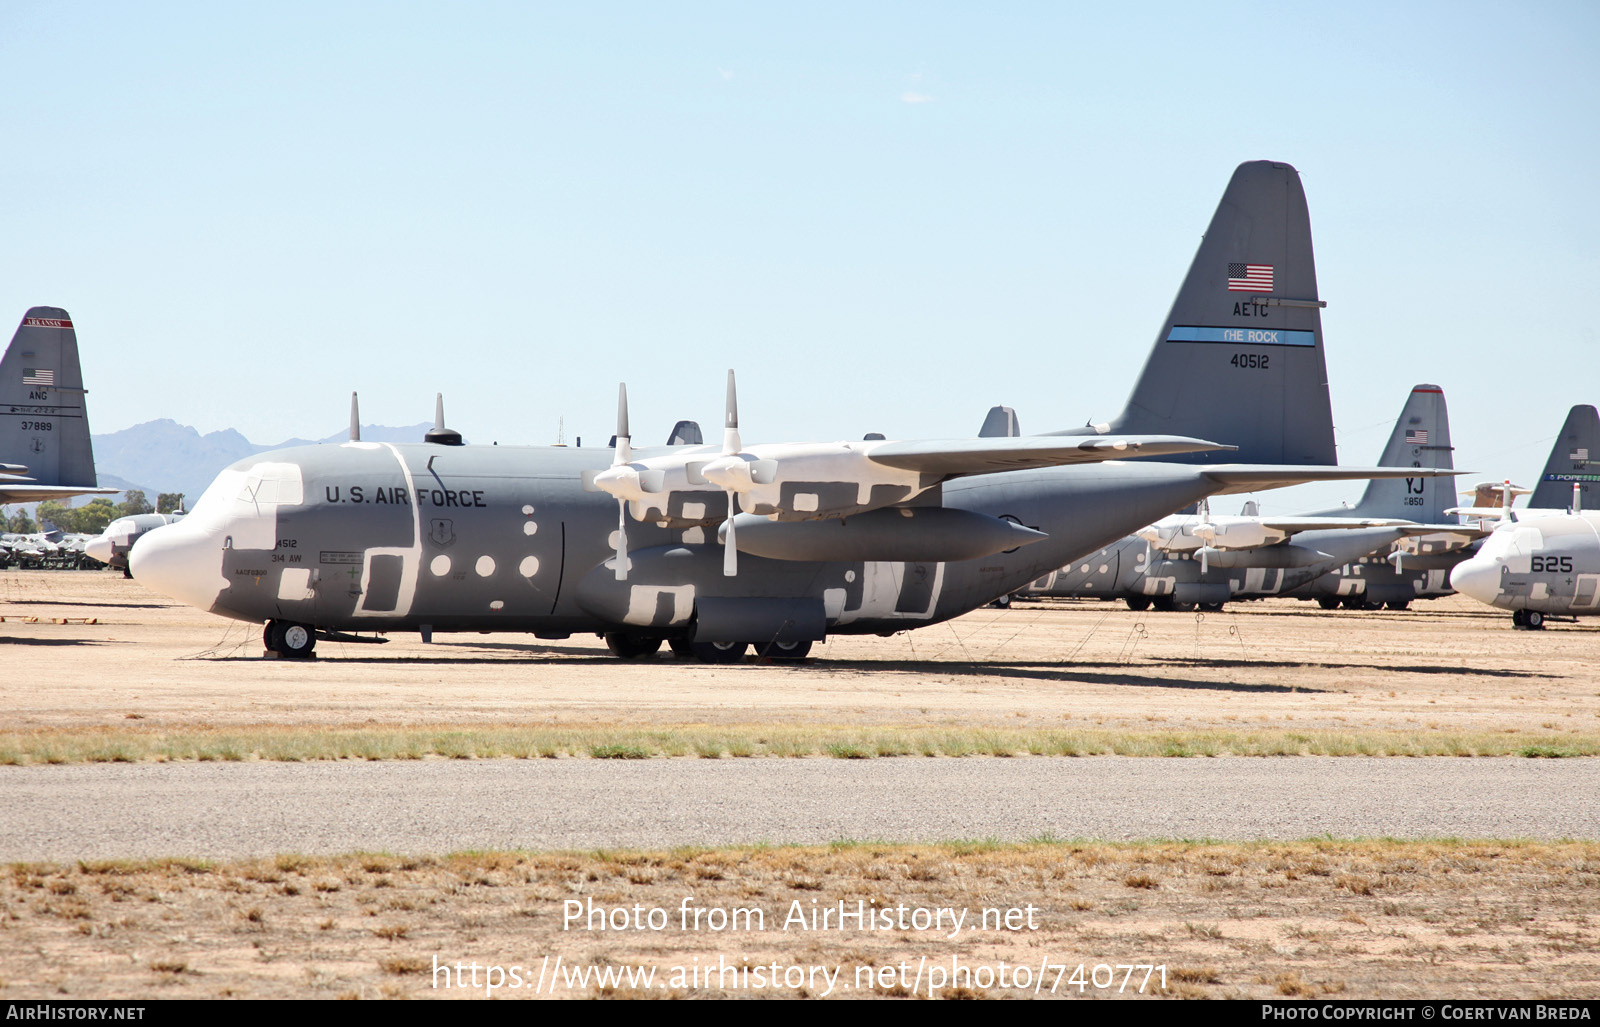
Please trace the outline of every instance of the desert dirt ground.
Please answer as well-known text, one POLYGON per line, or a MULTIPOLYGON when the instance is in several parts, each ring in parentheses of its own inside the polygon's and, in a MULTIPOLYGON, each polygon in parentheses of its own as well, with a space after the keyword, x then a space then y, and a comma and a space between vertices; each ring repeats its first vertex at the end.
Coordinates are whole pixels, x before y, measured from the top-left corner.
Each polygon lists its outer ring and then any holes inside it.
MULTIPOLYGON (((658 968, 650 986, 591 978, 537 995, 823 995, 816 967, 839 972, 833 995, 1050 995, 1017 985, 1020 963, 1059 996, 1134 997, 1138 990, 1095 987, 1115 965, 1165 965, 1168 997, 1595 997, 1600 994, 1600 842, 1551 845, 1316 840, 1292 844, 871 845, 640 853, 468 853, 407 860, 376 854, 224 864, 184 862, 11 866, 0 881, 0 997, 470 997, 484 988, 441 988, 433 963, 502 967, 500 997, 534 997, 533 987, 509 988, 512 965, 527 982, 559 956, 568 968, 658 968), (887 907, 1037 908, 1038 931, 983 930, 951 938, 922 930, 777 930, 785 911, 813 904, 887 907), (762 908, 765 932, 560 930, 568 900, 673 911, 691 894, 697 906, 762 908), (693 978, 692 969, 716 962, 810 968, 805 984, 745 988, 693 978), (1012 971, 1009 987, 995 976, 1002 959, 1012 971)), ((127 733, 204 725, 327 727, 540 724, 572 726, 789 725, 1092 727, 1127 731, 1374 730, 1422 734, 1475 731, 1593 739, 1600 731, 1600 621, 1513 632, 1508 616, 1457 598, 1418 604, 1409 612, 1329 613, 1288 601, 1241 604, 1214 615, 1135 613, 1110 604, 1025 603, 891 638, 834 638, 801 667, 614 661, 594 637, 548 642, 521 635, 400 637, 383 646, 322 643, 312 663, 262 660, 259 629, 195 613, 109 572, 0 572, 0 644, 9 645, 10 671, 0 683, 0 732, 100 729, 127 733)))
POLYGON ((10 672, 0 684, 0 730, 104 726, 134 729, 189 725, 547 724, 558 725, 742 724, 1061 727, 1137 730, 1234 730, 1246 727, 1353 730, 1518 732, 1588 736, 1600 734, 1600 618, 1533 632, 1513 631, 1509 616, 1459 597, 1414 604, 1410 611, 1323 612, 1310 603, 1281 600, 1235 604, 1216 614, 1131 612, 1119 604, 1047 602, 976 611, 954 621, 890 637, 834 637, 800 668, 752 662, 726 668, 671 659, 618 662, 593 635, 546 642, 527 635, 437 635, 432 646, 401 634, 382 646, 320 642, 315 662, 263 660, 259 628, 181 607, 112 572, 0 572, 0 645, 9 651, 10 672))

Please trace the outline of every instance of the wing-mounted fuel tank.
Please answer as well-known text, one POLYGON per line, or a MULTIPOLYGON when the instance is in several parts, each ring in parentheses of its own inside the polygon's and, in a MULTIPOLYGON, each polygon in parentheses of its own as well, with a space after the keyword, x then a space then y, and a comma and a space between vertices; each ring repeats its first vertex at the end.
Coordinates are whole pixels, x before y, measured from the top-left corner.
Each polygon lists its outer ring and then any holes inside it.
MULTIPOLYGON (((735 518, 737 548, 742 552, 775 560, 836 562, 840 561, 943 562, 976 559, 1039 541, 1049 536, 1014 522, 966 510, 940 507, 899 507, 866 512, 846 519, 797 522, 776 521, 745 513, 735 518)), ((719 530, 719 541, 725 541, 726 529, 719 530)))

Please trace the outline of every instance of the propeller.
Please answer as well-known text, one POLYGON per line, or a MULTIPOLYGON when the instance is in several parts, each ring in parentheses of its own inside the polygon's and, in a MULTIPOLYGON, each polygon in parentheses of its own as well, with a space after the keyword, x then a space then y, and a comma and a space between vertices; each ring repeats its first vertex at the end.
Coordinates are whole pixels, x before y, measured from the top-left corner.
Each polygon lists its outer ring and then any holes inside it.
MULTIPOLYGON (((725 426, 722 453, 724 458, 736 457, 742 449, 742 441, 739 433, 735 374, 732 368, 728 370, 725 412, 725 426)), ((724 542, 724 576, 732 577, 737 575, 737 547, 735 531, 736 495, 734 488, 725 486, 728 502, 728 509, 724 542)), ((744 465, 744 461, 739 461, 739 465, 744 465)))
POLYGON ((352 391, 351 414, 349 433, 349 441, 360 441, 360 429, 357 392, 352 391))
POLYGON ((446 427, 442 393, 436 393, 435 426, 424 434, 424 442, 453 446, 463 445, 463 439, 460 433, 446 427))
POLYGON ((613 441, 615 451, 612 465, 593 477, 594 486, 614 496, 619 503, 616 580, 626 580, 628 566, 626 528, 629 502, 642 502, 652 495, 657 495, 666 490, 666 471, 661 468, 642 467, 633 463, 626 388, 625 384, 619 384, 618 417, 617 431, 613 441))
MULTIPOLYGON (((595 484, 616 496, 619 510, 618 519, 615 576, 620 581, 627 579, 628 559, 626 526, 627 516, 627 498, 622 492, 628 483, 626 479, 630 470, 627 465, 631 462, 631 438, 629 424, 626 387, 625 383, 619 383, 618 414, 614 456, 611 468, 596 477, 595 484)), ((637 482, 637 471, 632 476, 637 482)))
POLYGON ((1204 544, 1198 551, 1200 557, 1203 575, 1208 573, 1208 558, 1213 548, 1217 527, 1210 519, 1208 499, 1202 499, 1199 505, 1198 512, 1203 521, 1191 528, 1190 533, 1202 540, 1204 544))
POLYGON ((736 388, 734 371, 729 369, 728 379, 724 439, 721 455, 698 468, 697 475, 700 479, 722 487, 728 496, 728 515, 725 525, 724 576, 735 576, 737 571, 737 550, 733 519, 738 510, 737 494, 749 492, 758 486, 770 485, 777 479, 778 461, 774 459, 761 459, 744 451, 738 429, 736 388))

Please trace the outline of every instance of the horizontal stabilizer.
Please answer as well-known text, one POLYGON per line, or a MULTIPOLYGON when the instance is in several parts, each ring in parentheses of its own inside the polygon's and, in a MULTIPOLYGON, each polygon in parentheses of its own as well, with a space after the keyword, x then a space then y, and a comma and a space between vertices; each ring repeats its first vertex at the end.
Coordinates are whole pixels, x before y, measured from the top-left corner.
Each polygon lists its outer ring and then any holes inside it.
POLYGON ((1000 437, 959 440, 889 442, 871 449, 867 456, 875 463, 943 478, 1141 457, 1154 457, 1174 454, 1230 450, 1234 447, 1192 438, 1147 435, 1103 435, 1087 437, 1042 436, 1023 438, 1000 437))
POLYGON ((118 488, 86 486, 54 485, 0 484, 0 506, 18 503, 28 503, 68 498, 83 495, 113 495, 123 491, 118 488))
POLYGON ((1441 468, 1363 467, 1235 464, 1201 468, 1203 476, 1224 486, 1217 494, 1241 493, 1314 482, 1390 478, 1455 476, 1464 472, 1441 468))

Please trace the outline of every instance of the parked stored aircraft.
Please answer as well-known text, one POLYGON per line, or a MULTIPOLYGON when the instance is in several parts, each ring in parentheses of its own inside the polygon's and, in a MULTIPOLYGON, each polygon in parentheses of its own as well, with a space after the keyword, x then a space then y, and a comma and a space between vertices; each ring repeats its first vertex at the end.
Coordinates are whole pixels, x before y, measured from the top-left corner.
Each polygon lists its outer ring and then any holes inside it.
POLYGON ((1600 415, 1592 405, 1573 406, 1526 508, 1507 507, 1473 512, 1501 515, 1502 520, 1472 558, 1457 565, 1449 579, 1456 590, 1489 605, 1512 611, 1514 627, 1541 629, 1548 615, 1592 616, 1600 612, 1600 415))
POLYGON ((0 505, 65 498, 85 494, 112 494, 119 490, 97 485, 75 329, 68 313, 60 308, 36 307, 28 309, 0 363, 0 477, 0 505))
POLYGON ((128 555, 133 544, 148 531, 182 520, 184 513, 166 514, 154 513, 130 515, 111 521, 100 534, 87 540, 84 547, 85 553, 92 558, 113 568, 122 569, 126 577, 132 576, 128 568, 128 555))
MULTIPOLYGON (((1123 600, 1133 610, 1220 609, 1229 599, 1253 599, 1281 594, 1406 538, 1456 530, 1456 525, 1440 524, 1451 485, 1420 476, 1404 479, 1373 481, 1356 507, 1308 514, 1261 516, 1250 503, 1239 516, 1213 515, 1205 502, 1197 511, 1166 517, 1111 545, 1035 581, 1020 594, 1029 597, 1053 596, 1123 600)), ((1381 465, 1451 468, 1448 416, 1442 391, 1435 385, 1417 385, 1409 395, 1381 457, 1381 465)))
POLYGON ((522 631, 556 639, 577 632, 600 632, 620 657, 641 657, 662 645, 709 662, 735 661, 753 643, 768 657, 799 658, 828 633, 891 633, 951 618, 1007 593, 1042 573, 1205 496, 1325 480, 1419 476, 1416 469, 1332 467, 1334 448, 1308 215, 1298 174, 1290 165, 1253 161, 1236 169, 1125 410, 1114 422, 1050 436, 921 442, 876 441, 744 446, 730 374, 722 444, 633 451, 622 392, 615 454, 583 449, 350 442, 275 451, 243 460, 224 471, 181 523, 150 531, 130 553, 132 573, 153 588, 217 614, 266 624, 267 649, 293 656, 310 654, 320 631, 522 631))

